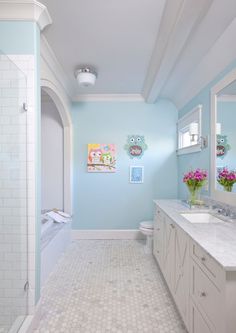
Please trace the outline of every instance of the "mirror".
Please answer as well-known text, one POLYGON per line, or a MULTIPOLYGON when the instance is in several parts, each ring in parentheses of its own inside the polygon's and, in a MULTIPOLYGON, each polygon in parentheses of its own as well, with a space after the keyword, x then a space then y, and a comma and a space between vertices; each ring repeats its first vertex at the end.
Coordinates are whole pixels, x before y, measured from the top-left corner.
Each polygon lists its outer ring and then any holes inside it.
POLYGON ((212 162, 211 169, 212 173, 211 182, 211 190, 213 197, 231 203, 236 203, 236 130, 235 126, 236 122, 236 71, 233 71, 228 75, 214 87, 212 88, 211 95, 211 110, 212 108, 211 117, 212 128, 211 135, 211 146, 212 162))
POLYGON ((217 181, 216 185, 218 190, 232 192, 236 192, 236 176, 235 172, 236 168, 236 130, 235 126, 236 122, 236 79, 224 88, 217 94, 216 117, 216 171, 217 181))

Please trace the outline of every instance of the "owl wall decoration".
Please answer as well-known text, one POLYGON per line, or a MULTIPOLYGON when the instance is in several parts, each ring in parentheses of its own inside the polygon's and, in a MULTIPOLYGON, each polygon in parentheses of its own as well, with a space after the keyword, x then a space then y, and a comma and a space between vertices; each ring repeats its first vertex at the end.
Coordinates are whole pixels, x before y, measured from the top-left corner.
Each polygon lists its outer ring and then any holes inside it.
POLYGON ((116 148, 114 144, 88 144, 88 153, 87 164, 88 172, 115 172, 116 170, 116 148))
POLYGON ((124 148, 127 152, 129 156, 131 159, 136 158, 140 159, 143 156, 144 152, 148 147, 146 143, 145 144, 145 140, 144 136, 140 135, 129 135, 127 138, 127 142, 124 148))
POLYGON ((229 144, 228 143, 227 135, 217 135, 217 148, 216 146, 217 157, 223 159, 228 152, 231 148, 229 144))

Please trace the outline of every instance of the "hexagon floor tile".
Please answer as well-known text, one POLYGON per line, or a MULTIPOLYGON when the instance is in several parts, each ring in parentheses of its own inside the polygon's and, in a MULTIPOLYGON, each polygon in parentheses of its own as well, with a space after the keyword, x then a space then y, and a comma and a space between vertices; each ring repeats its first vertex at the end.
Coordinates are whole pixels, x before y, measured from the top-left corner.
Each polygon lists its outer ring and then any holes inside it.
POLYGON ((42 333, 148 333, 186 333, 185 329, 161 275, 153 256, 145 254, 142 241, 124 240, 80 240, 72 243, 55 268, 42 292, 42 308, 41 317, 38 326, 33 332, 42 333))

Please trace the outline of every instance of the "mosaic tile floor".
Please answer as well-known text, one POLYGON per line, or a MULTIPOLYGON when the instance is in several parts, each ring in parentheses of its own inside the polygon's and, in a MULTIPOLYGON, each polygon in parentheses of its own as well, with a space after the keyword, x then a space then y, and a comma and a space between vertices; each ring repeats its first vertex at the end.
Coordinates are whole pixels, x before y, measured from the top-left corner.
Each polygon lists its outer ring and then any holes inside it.
POLYGON ((45 287, 42 294, 42 315, 38 326, 33 332, 48 333, 54 332, 61 333, 182 333, 186 333, 185 329, 162 279, 155 261, 152 256, 144 253, 141 241, 86 241, 74 241, 60 261, 45 287))

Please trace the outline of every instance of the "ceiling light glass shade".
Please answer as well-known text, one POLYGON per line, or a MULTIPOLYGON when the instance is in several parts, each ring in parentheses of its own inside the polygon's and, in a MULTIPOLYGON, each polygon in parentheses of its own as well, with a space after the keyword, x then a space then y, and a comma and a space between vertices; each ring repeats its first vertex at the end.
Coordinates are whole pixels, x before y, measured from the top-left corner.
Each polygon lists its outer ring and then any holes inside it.
POLYGON ((84 68, 76 71, 75 75, 78 82, 79 86, 83 87, 87 87, 92 86, 95 84, 97 76, 96 72, 92 70, 89 68, 84 68))

